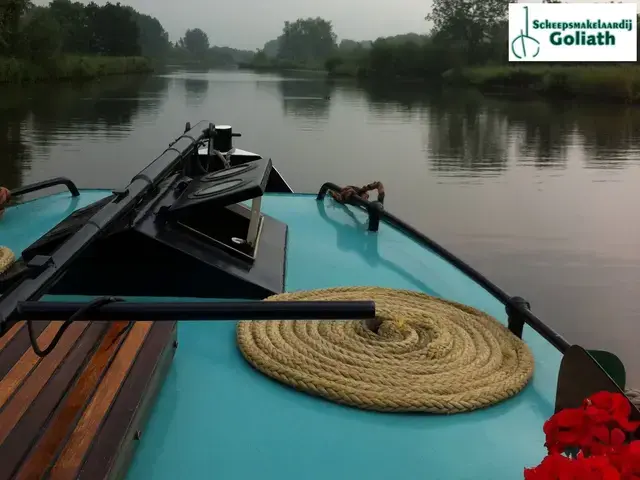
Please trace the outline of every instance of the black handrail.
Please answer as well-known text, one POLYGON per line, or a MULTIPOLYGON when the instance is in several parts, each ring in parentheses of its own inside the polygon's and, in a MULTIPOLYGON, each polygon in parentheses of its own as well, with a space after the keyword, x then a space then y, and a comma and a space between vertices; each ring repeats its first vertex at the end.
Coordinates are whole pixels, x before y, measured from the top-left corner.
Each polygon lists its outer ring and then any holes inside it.
POLYGON ((57 177, 51 179, 27 185, 11 190, 11 197, 15 197, 21 195, 48 188, 59 185, 65 185, 70 192, 72 196, 76 197, 81 194, 75 184, 69 179, 65 177, 57 177))
MULTIPOLYGON (((82 320, 119 320, 124 319, 133 321, 150 320, 156 321, 187 320, 295 320, 301 319, 326 320, 346 319, 355 320, 371 320, 375 318, 375 303, 370 301, 280 301, 186 302, 135 302, 120 301, 104 305, 94 309, 87 309, 82 320)), ((17 319, 40 320, 57 320, 70 317, 75 313, 89 305, 85 302, 47 302, 34 301, 19 303, 15 317, 17 319)))
MULTIPOLYGON (((369 231, 378 231, 380 219, 428 248, 454 266, 490 293, 505 306, 508 316, 508 328, 521 339, 525 322, 563 354, 571 345, 562 336, 545 324, 531 312, 529 303, 521 297, 511 296, 494 284, 478 271, 434 241, 394 215, 386 211, 380 202, 370 202, 354 195, 348 197, 347 203, 365 209, 369 215, 369 231)), ((316 199, 321 202, 329 190, 339 193, 342 189, 334 183, 328 182, 323 184, 319 191, 316 199)))
POLYGON ((180 162, 190 154, 201 139, 210 137, 208 122, 199 122, 188 132, 195 140, 188 138, 189 135, 183 135, 150 164, 133 178, 125 188, 114 193, 114 198, 90 218, 88 222, 59 247, 51 256, 35 256, 27 264, 31 278, 27 278, 10 291, 0 298, 0 337, 15 323, 15 312, 20 302, 37 299, 62 276, 69 264, 73 261, 99 236, 104 232, 106 227, 131 212, 148 193, 154 190, 162 180, 179 166, 180 162))

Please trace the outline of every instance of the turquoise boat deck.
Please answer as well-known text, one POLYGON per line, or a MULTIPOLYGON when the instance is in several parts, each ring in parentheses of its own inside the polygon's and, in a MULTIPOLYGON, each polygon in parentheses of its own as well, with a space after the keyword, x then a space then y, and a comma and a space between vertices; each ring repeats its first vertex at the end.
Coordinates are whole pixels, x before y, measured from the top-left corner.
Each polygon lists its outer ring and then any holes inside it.
MULTIPOLYGON (((128 480, 217 478, 228 479, 360 479, 377 480, 402 479, 520 479, 524 468, 537 465, 546 453, 542 425, 552 415, 561 354, 527 325, 523 337, 536 357, 533 380, 520 394, 495 406, 469 413, 452 415, 384 414, 357 410, 304 394, 275 382, 250 367, 236 347, 235 322, 184 322, 178 324, 179 347, 128 472, 128 480)), ((477 307, 506 323, 504 306, 453 266, 384 223, 378 233, 367 233, 367 215, 355 208, 338 206, 330 198, 318 203, 311 195, 267 194, 263 197, 262 211, 289 225, 286 291, 342 286, 371 285, 414 290, 477 307)), ((0 243, 18 253, 70 213, 109 194, 105 191, 85 191, 75 199, 65 193, 26 203, 8 210, 0 225, 0 243), (24 232, 24 217, 30 217, 29 230, 24 232)))

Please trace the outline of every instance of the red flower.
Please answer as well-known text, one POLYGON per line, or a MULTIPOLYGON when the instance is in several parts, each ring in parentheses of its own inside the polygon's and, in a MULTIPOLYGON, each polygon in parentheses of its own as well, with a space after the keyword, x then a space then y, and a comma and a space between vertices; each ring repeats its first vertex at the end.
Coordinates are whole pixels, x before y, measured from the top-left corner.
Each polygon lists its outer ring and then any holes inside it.
POLYGON ((631 412, 631 407, 627 399, 623 395, 604 392, 598 392, 584 401, 583 408, 569 409, 562 410, 551 417, 545 424, 543 428, 546 438, 546 445, 549 453, 563 453, 570 449, 575 448, 581 449, 587 456, 592 454, 597 455, 607 453, 613 447, 623 444, 626 440, 627 432, 633 432, 638 428, 640 422, 632 422, 627 419, 631 412))
POLYGON ((540 464, 536 467, 524 470, 524 480, 571 480, 575 478, 578 479, 573 474, 575 469, 574 465, 574 461, 560 454, 554 453, 544 458, 540 464))
POLYGON ((612 465, 614 465, 621 475, 622 480, 632 480, 640 479, 640 441, 634 441, 629 444, 622 445, 609 454, 608 456, 612 465))
POLYGON ((543 429, 546 436, 546 440, 545 444, 550 454, 557 453, 562 453, 569 448, 576 447, 582 447, 585 440, 590 438, 590 418, 583 409, 565 409, 556 413, 544 424, 543 429))
POLYGON ((590 432, 591 437, 587 439, 583 442, 583 450, 585 454, 600 455, 606 454, 614 450, 625 444, 627 437, 626 433, 620 429, 616 427, 610 430, 605 426, 598 425, 591 427, 590 432))
POLYGON ((628 400, 624 395, 617 393, 611 393, 602 391, 594 394, 588 398, 583 403, 583 407, 593 422, 601 424, 608 423, 616 423, 619 428, 628 432, 633 432, 640 426, 640 422, 635 422, 629 421, 631 410, 631 406, 628 400))
POLYGON ((554 414, 543 426, 549 455, 536 467, 524 470, 524 480, 640 480, 640 440, 626 444, 627 437, 638 429, 640 422, 630 421, 631 405, 625 396, 617 393, 599 392, 584 400, 582 408, 566 409, 554 414), (562 454, 570 451, 575 458, 569 458, 562 454))
POLYGON ((604 456, 582 457, 573 460, 560 454, 552 454, 544 458, 539 466, 529 469, 524 469, 524 480, 621 480, 622 478, 616 468, 610 463, 608 458, 604 456))

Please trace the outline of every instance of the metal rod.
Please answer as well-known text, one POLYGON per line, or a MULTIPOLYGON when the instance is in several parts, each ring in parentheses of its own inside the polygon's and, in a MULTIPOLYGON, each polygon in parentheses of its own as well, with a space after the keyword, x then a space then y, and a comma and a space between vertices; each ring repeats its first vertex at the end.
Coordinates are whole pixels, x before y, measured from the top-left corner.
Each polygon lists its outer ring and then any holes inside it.
POLYGON ((57 177, 51 179, 19 187, 11 190, 11 196, 14 197, 25 194, 59 185, 65 185, 70 192, 73 197, 81 195, 75 184, 69 179, 65 177, 57 177))
MULTIPOLYGON (((570 345, 563 337, 545 324, 521 303, 513 300, 519 297, 513 298, 472 267, 439 244, 402 220, 383 209, 377 208, 370 202, 357 196, 350 196, 350 204, 368 210, 375 209, 377 214, 384 221, 424 246, 428 248, 454 266, 490 293, 506 307, 522 316, 526 323, 562 353, 566 351, 570 345)), ((320 189, 316 199, 321 202, 329 189, 338 193, 342 190, 335 183, 327 182, 320 189)))
MULTIPOLYGON (((248 301, 226 302, 130 302, 122 301, 112 303, 90 310, 83 316, 85 320, 143 320, 166 321, 173 320, 290 320, 301 319, 318 320, 369 320, 375 318, 375 303, 371 301, 308 301, 274 302, 248 301)), ((21 302, 17 307, 16 320, 61 320, 66 319, 88 304, 83 302, 36 302, 21 302)))
POLYGON ((261 201, 262 197, 257 197, 252 200, 251 206, 251 210, 250 221, 246 240, 249 245, 253 248, 257 247, 256 246, 258 234, 258 228, 260 223, 261 215, 260 217, 261 209, 261 201))

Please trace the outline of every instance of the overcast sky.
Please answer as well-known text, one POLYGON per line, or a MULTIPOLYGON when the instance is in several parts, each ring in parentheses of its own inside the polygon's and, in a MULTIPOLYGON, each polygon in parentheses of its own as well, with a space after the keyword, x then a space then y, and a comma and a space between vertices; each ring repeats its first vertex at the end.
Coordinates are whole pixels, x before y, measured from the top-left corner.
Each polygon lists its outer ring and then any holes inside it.
MULTIPOLYGON (((280 35, 285 20, 295 20, 300 17, 319 16, 332 21, 339 39, 347 38, 363 40, 409 32, 426 33, 429 28, 424 18, 428 11, 430 0, 213 0, 119 0, 123 4, 131 5, 140 12, 152 15, 159 19, 175 42, 187 28, 202 28, 209 36, 211 44, 251 49, 262 47, 265 42, 280 35)), ((35 4, 46 5, 50 0, 35 0, 35 4)), ((108 0, 97 0, 98 4, 103 5, 108 0)))

